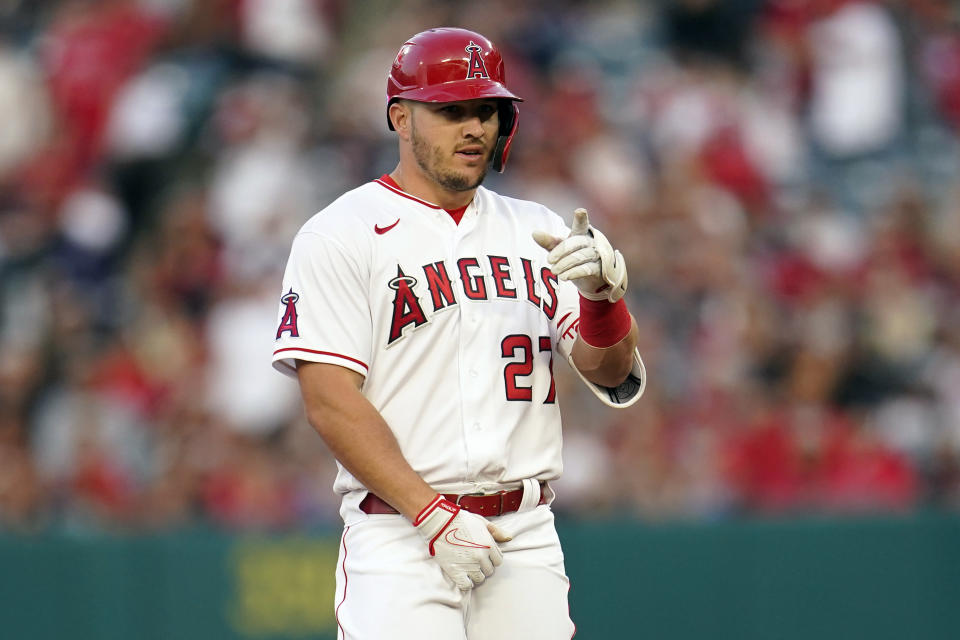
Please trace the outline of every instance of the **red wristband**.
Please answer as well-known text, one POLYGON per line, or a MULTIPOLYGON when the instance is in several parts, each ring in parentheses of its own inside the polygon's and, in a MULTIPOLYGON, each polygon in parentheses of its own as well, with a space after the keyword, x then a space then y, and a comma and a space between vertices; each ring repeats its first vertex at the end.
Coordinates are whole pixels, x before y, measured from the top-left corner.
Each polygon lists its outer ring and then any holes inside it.
POLYGON ((631 327, 631 317, 623 298, 612 304, 606 301, 594 301, 580 296, 580 312, 579 335, 588 345, 599 348, 605 348, 615 345, 627 335, 631 327))

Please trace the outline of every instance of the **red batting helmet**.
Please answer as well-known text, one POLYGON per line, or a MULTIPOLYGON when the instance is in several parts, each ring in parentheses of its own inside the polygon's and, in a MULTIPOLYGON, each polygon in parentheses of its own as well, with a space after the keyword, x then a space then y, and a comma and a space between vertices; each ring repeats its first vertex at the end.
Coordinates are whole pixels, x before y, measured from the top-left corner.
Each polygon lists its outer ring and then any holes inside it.
POLYGON ((387 82, 388 128, 394 129, 389 117, 389 106, 398 99, 435 103, 487 98, 500 99, 499 119, 500 129, 492 160, 493 168, 499 172, 503 171, 518 124, 518 110, 514 102, 523 100, 506 89, 504 64, 500 52, 492 42, 478 33, 458 28, 435 28, 416 34, 401 47, 393 63, 387 82))

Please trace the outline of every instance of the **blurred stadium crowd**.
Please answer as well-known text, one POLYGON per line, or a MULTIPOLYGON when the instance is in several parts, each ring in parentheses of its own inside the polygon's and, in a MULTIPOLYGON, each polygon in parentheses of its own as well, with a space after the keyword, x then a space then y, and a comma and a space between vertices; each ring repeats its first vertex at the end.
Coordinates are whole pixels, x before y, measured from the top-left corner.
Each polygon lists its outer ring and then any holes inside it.
POLYGON ((645 399, 626 412, 607 411, 567 375, 562 377, 566 474, 558 483, 557 510, 582 517, 626 513, 647 519, 709 519, 761 514, 899 512, 922 508, 960 509, 960 15, 947 0, 711 0, 516 2, 289 0, 23 0, 0 4, 0 530, 158 530, 204 522, 232 528, 324 527, 337 520, 331 457, 303 419, 296 385, 269 368, 281 277, 291 238, 301 223, 341 193, 394 168, 396 147, 384 119, 385 72, 403 38, 430 26, 465 26, 488 35, 505 50, 510 88, 523 97, 519 132, 507 172, 487 178, 492 189, 545 203, 565 217, 582 205, 628 258, 631 297, 650 379, 645 399))

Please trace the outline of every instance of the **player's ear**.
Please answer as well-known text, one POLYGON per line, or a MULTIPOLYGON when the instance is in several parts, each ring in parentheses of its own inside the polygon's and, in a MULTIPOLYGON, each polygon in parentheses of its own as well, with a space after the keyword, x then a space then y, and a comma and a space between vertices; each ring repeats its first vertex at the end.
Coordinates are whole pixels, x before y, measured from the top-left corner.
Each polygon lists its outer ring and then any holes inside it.
POLYGON ((388 113, 395 130, 402 139, 408 139, 411 124, 412 112, 411 106, 408 101, 402 100, 397 100, 391 104, 388 113))

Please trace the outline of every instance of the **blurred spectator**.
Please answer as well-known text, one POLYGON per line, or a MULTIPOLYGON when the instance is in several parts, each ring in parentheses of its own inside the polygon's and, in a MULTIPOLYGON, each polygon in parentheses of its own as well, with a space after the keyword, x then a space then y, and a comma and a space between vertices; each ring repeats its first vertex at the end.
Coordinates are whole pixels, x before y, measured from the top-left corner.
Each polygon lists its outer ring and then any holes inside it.
POLYGON ((751 21, 762 3, 758 0, 678 0, 667 4, 664 12, 668 38, 677 55, 685 59, 715 64, 720 62, 744 68, 749 64, 747 47, 750 41, 751 21))
POLYGON ((4 182, 4 177, 28 157, 46 139, 50 126, 50 118, 48 98, 42 85, 38 80, 39 75, 35 60, 11 47, 0 34, 0 118, 4 124, 4 133, 0 140, 0 185, 4 182))
POLYGON ((816 144, 832 157, 844 158, 881 150, 895 140, 904 122, 904 105, 903 50, 898 32, 889 14, 881 5, 870 0, 816 0, 816 18, 808 26, 808 42, 812 63, 812 89, 810 111, 812 137, 816 144))
POLYGON ((944 117, 955 129, 960 128, 960 16, 956 15, 957 8, 950 3, 942 0, 925 0, 916 4, 917 19, 922 22, 925 35, 920 46, 920 69, 929 87, 937 106, 944 117))
POLYGON ((129 0, 103 0, 92 4, 81 0, 68 0, 57 7, 48 31, 44 36, 41 56, 54 105, 63 124, 63 133, 76 147, 82 163, 95 162, 100 156, 102 139, 111 106, 120 87, 144 63, 163 35, 166 26, 160 17, 149 12, 146 5, 129 0))
POLYGON ((241 0, 240 6, 244 42, 251 51, 273 59, 306 66, 320 63, 329 51, 333 35, 327 3, 317 0, 241 0))
POLYGON ((207 395, 211 411, 234 429, 253 435, 266 435, 290 421, 299 410, 299 396, 296 386, 258 366, 262 358, 272 355, 272 338, 276 331, 276 282, 270 277, 257 285, 251 285, 248 293, 218 300, 209 313, 205 330, 209 351, 207 367, 207 395))
POLYGON ((0 530, 9 529, 18 532, 29 532, 38 529, 43 523, 45 506, 44 501, 45 488, 42 483, 31 458, 29 447, 22 428, 17 422, 9 417, 0 418, 0 489, 0 530))

